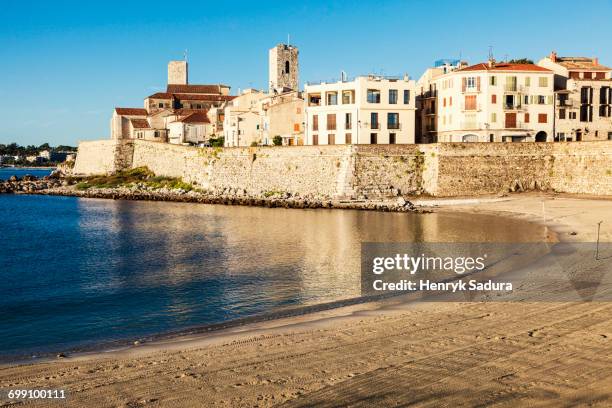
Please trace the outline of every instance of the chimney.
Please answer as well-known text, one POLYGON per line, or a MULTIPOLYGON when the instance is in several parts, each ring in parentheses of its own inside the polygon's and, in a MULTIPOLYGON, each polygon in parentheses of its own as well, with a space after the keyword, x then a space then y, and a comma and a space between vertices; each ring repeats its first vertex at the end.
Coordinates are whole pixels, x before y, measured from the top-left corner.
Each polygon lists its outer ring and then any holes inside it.
POLYGON ((549 57, 552 62, 557 62, 557 53, 554 51, 552 51, 549 57))
POLYGON ((488 66, 489 68, 493 68, 495 65, 495 60, 494 58, 490 58, 488 61, 488 66))
POLYGON ((593 60, 593 64, 596 66, 599 65, 598 59, 596 56, 593 60))

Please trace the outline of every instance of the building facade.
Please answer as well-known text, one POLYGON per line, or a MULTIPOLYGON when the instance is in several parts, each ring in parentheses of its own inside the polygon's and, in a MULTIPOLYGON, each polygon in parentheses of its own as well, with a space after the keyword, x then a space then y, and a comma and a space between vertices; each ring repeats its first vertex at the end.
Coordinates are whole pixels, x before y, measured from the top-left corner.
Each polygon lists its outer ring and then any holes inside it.
POLYGON ((422 116, 425 123, 422 131, 428 135, 428 141, 441 142, 504 142, 553 141, 554 101, 553 71, 533 64, 497 63, 492 59, 488 62, 460 68, 441 75, 435 75, 423 84, 429 93, 423 95, 423 99, 430 99, 430 105, 424 105, 422 116))
POLYGON ((333 83, 322 83, 314 85, 306 85, 304 92, 306 117, 305 124, 305 144, 310 145, 355 144, 415 144, 415 82, 407 77, 401 78, 393 78, 371 75, 358 77, 350 81, 341 81, 333 83))
POLYGON ((575 141, 612 140, 612 69, 600 64, 597 58, 579 57, 560 57, 554 52, 547 57, 539 61, 538 65, 551 69, 555 76, 555 141, 575 141))

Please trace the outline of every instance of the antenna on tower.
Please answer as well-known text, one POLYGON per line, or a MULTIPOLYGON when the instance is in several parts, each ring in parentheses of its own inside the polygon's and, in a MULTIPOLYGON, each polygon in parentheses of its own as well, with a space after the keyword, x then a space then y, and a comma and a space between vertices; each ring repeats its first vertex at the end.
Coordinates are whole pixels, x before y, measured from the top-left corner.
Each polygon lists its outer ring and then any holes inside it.
POLYGON ((508 62, 508 54, 504 54, 504 62, 508 62))
POLYGON ((488 54, 488 60, 491 61, 494 59, 493 54, 493 46, 490 45, 488 48, 489 49, 488 54))

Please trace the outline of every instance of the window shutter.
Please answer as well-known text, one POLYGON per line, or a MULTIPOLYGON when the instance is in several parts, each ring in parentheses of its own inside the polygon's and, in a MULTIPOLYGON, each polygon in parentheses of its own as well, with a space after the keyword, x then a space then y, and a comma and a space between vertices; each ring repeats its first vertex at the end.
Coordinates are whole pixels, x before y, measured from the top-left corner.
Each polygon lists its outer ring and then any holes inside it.
POLYGON ((549 95, 547 98, 547 102, 549 105, 553 103, 553 97, 549 95))
POLYGON ((480 90, 481 78, 479 77, 476 78, 477 86, 477 91, 480 92, 480 90))
POLYGON ((462 79, 462 92, 465 92, 466 90, 467 81, 465 77, 463 78, 462 79))

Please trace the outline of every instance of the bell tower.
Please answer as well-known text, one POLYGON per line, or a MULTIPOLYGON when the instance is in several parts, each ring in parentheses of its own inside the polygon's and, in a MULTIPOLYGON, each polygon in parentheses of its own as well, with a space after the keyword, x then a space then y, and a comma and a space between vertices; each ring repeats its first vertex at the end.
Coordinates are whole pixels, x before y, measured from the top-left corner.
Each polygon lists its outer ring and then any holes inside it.
POLYGON ((296 91, 299 90, 298 74, 299 70, 298 57, 299 52, 297 47, 289 44, 279 44, 269 50, 269 93, 281 93, 288 90, 296 91))

